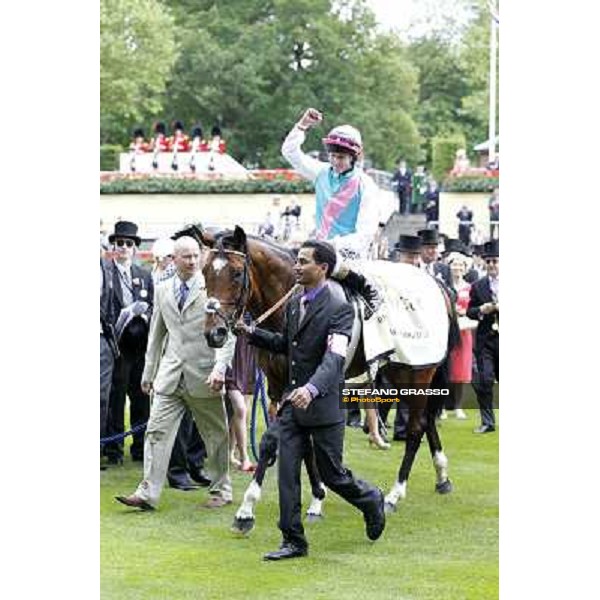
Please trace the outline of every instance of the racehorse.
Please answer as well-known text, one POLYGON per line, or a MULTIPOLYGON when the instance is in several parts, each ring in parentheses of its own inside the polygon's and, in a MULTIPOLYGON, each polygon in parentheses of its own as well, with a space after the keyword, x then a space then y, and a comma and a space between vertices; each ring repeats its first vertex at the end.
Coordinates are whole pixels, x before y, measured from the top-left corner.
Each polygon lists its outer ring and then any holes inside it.
MULTIPOLYGON (((283 300, 294 288, 295 279, 293 269, 295 259, 291 251, 272 242, 246 234, 241 227, 237 226, 233 232, 229 230, 210 234, 197 228, 193 231, 199 241, 211 249, 203 269, 208 299, 204 334, 210 347, 221 347, 237 322, 247 310, 254 320, 263 318, 265 328, 281 331, 283 323, 283 300)), ((386 512, 394 512, 399 500, 406 497, 406 486, 423 434, 426 434, 436 474, 436 492, 443 494, 453 491, 447 472, 448 461, 443 451, 435 421, 436 405, 425 395, 410 395, 406 397, 409 408, 406 448, 400 466, 397 479, 385 499, 386 512)), ((388 383, 397 388, 407 384, 424 387, 429 387, 437 366, 419 368, 388 362, 379 369, 376 382, 388 383)), ((267 378, 270 398, 275 402, 280 399, 286 380, 285 358, 259 351, 258 361, 267 378)), ((449 348, 459 339, 456 311, 447 291, 440 287, 445 298, 447 315, 450 325, 449 348)), ((354 356, 346 371, 346 378, 352 378, 369 371, 360 342, 354 356)), ((316 480, 312 474, 313 499, 318 498, 316 480)), ((315 466, 305 456, 306 467, 315 466)), ((261 440, 261 455, 264 446, 261 440)))

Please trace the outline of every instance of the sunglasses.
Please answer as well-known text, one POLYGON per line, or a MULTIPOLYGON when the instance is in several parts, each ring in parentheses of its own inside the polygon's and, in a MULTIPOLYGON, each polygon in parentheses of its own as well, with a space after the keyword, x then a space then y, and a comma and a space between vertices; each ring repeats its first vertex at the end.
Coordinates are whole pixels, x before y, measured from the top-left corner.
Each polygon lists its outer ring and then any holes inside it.
POLYGON ((117 239, 116 241, 115 239, 115 244, 119 247, 128 246, 126 247, 130 248, 134 246, 134 241, 129 239, 117 239))

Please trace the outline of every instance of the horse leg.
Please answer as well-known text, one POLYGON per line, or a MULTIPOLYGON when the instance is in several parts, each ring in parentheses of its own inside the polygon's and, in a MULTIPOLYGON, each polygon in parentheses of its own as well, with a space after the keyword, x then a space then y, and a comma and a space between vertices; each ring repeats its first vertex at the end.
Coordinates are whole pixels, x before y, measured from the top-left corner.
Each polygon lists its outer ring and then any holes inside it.
POLYGON ((436 425, 436 415, 438 411, 438 404, 442 404, 443 400, 439 402, 429 402, 426 411, 426 435, 436 474, 436 482, 435 491, 441 494, 451 493, 452 489, 452 484, 447 474, 448 460, 443 451, 441 442, 436 425))
POLYGON ((405 451, 399 471, 397 480, 385 498, 385 509, 386 513, 395 512, 398 501, 406 497, 406 488, 408 479, 423 436, 423 427, 421 422, 421 418, 423 413, 423 408, 411 408, 409 412, 410 413, 405 451))
POLYGON ((327 492, 326 488, 322 481, 317 468, 312 439, 305 449, 303 458, 310 483, 312 492, 311 502, 306 512, 307 518, 307 522, 312 522, 320 520, 323 516, 322 511, 322 504, 327 492))
POLYGON ((261 494, 261 489, 267 469, 275 463, 277 456, 277 450, 279 442, 279 424, 276 420, 268 428, 262 436, 259 448, 259 456, 256 470, 251 482, 246 490, 241 504, 234 517, 231 531, 238 534, 247 535, 255 526, 254 506, 260 500, 261 494))

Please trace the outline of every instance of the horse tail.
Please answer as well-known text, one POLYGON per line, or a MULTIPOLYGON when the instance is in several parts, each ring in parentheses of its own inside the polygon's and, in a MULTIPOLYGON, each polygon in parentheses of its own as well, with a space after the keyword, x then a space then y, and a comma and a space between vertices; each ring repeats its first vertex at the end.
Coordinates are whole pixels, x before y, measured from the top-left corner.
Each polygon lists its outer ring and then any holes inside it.
POLYGON ((449 323, 448 342, 448 353, 461 345, 461 334, 455 302, 453 302, 449 294, 447 294, 449 303, 448 312, 449 323))
POLYGON ((461 345, 461 335, 456 308, 454 293, 446 284, 435 277, 436 282, 442 291, 446 305, 449 322, 448 341, 447 351, 450 352, 461 345))

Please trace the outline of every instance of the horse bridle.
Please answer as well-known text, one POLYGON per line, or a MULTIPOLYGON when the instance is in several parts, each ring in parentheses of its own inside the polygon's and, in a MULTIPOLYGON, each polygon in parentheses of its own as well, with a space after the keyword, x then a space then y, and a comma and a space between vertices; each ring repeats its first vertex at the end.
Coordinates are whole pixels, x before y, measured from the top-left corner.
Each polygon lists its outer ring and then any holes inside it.
POLYGON ((232 330, 234 324, 243 316, 246 311, 246 307, 250 294, 250 278, 249 274, 250 268, 250 258, 249 254, 235 250, 223 248, 222 240, 217 241, 218 247, 210 249, 209 252, 221 255, 230 254, 241 256, 244 258, 244 266, 242 284, 239 296, 235 302, 222 302, 216 298, 209 298, 206 303, 205 307, 205 311, 210 314, 215 314, 221 318, 225 324, 228 330, 232 330), (222 305, 235 306, 234 310, 229 318, 220 310, 222 305))
MULTIPOLYGON (((250 279, 249 275, 250 265, 250 258, 248 254, 239 251, 223 248, 221 240, 219 240, 218 248, 211 249, 208 251, 223 254, 230 253, 244 257, 244 263, 243 282, 239 297, 236 302, 225 302, 221 303, 217 298, 209 298, 206 303, 205 311, 210 314, 215 314, 221 318, 225 324, 228 330, 232 330, 233 326, 246 311, 246 307, 250 294, 250 279), (235 305, 236 307, 230 319, 220 310, 221 304, 231 305, 235 305)), ((255 320, 253 324, 257 325, 265 320, 283 304, 287 301, 289 297, 300 289, 299 284, 296 284, 281 298, 272 307, 266 311, 255 320)))

